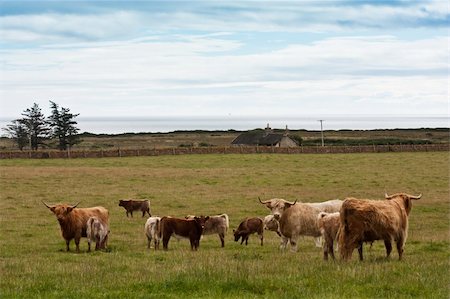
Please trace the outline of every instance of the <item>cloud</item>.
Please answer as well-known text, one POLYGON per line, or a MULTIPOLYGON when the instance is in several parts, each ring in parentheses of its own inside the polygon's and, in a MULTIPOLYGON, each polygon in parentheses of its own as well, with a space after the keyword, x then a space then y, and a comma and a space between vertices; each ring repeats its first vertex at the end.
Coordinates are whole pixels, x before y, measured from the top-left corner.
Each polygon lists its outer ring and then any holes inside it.
POLYGON ((400 40, 391 36, 329 38, 307 44, 290 44, 279 50, 247 54, 238 53, 242 43, 228 34, 214 35, 167 36, 158 39, 138 40, 127 43, 112 43, 53 48, 27 49, 0 52, 3 67, 0 87, 3 99, 17 99, 2 108, 4 115, 15 115, 27 107, 18 106, 19 102, 42 101, 44 107, 50 99, 86 116, 94 116, 100 113, 108 115, 221 115, 229 113, 236 115, 253 115, 257 114, 280 115, 329 111, 333 113, 383 113, 395 111, 399 113, 442 113, 447 104, 447 74, 441 70, 447 68, 446 36, 415 41, 400 40))

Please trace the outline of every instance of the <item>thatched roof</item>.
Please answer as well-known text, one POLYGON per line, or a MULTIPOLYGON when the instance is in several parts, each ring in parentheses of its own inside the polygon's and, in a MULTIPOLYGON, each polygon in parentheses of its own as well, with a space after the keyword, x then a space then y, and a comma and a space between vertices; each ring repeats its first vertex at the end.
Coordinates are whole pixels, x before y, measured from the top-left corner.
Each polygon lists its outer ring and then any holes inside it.
POLYGON ((266 131, 258 130, 254 130, 256 131, 251 131, 243 133, 236 137, 232 142, 233 145, 261 145, 270 146, 278 144, 283 138, 283 134, 269 133, 268 135, 266 131))

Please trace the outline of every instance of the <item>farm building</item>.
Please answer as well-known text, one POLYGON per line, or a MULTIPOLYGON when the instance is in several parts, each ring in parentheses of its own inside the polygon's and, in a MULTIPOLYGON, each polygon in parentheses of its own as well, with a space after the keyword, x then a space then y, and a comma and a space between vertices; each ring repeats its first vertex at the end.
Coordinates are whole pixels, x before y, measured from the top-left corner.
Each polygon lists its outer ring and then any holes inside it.
POLYGON ((267 123, 267 127, 263 130, 255 130, 243 133, 238 136, 232 141, 231 145, 242 146, 263 146, 286 147, 294 147, 298 146, 297 142, 293 139, 289 137, 288 130, 286 126, 286 131, 282 134, 274 132, 267 123))

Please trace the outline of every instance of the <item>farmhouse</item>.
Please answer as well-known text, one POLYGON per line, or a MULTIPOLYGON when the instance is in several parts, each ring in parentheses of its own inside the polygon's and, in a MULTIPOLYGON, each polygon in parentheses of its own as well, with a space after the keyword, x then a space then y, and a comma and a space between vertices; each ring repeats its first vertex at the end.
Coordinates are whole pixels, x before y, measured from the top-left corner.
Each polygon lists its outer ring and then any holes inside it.
POLYGON ((294 147, 298 146, 297 142, 293 139, 289 137, 287 126, 286 125, 286 130, 283 134, 275 133, 269 126, 267 123, 267 127, 263 130, 255 130, 243 133, 238 136, 232 141, 231 145, 242 146, 263 146, 286 147, 294 147))

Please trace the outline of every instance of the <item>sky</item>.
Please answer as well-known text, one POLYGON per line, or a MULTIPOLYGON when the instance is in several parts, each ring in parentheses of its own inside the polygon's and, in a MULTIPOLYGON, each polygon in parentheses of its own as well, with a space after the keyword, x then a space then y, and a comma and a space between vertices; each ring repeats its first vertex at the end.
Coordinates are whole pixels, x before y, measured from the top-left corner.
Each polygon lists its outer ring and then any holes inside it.
POLYGON ((449 115, 449 2, 444 0, 416 1, 356 1, 352 0, 332 1, 0 1, 0 118, 15 119, 36 102, 47 115, 51 100, 83 117, 262 117, 266 116, 291 117, 302 115, 449 115))

